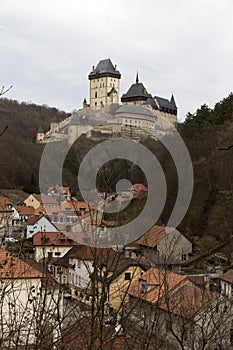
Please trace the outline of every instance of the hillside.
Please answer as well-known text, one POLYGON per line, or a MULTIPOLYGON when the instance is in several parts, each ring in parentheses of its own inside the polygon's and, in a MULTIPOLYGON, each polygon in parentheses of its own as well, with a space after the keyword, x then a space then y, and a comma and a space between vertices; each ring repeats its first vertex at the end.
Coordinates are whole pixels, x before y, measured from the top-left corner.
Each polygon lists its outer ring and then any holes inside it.
POLYGON ((40 158, 43 150, 43 146, 34 144, 37 130, 41 126, 45 131, 49 129, 50 122, 54 116, 60 121, 64 119, 67 115, 67 114, 56 109, 38 105, 25 103, 19 103, 14 100, 9 100, 5 98, 0 98, 0 134, 7 128, 6 130, 0 138, 0 146, 1 150, 0 165, 1 170, 0 177, 0 188, 15 188, 24 186, 29 183, 32 175, 32 173, 36 179, 38 177, 38 173, 40 158))
MULTIPOLYGON (((193 241, 202 239, 201 243, 209 242, 222 241, 233 232, 233 185, 232 181, 233 165, 233 94, 218 102, 212 110, 206 105, 201 106, 194 114, 189 113, 185 122, 178 125, 178 129, 190 153, 193 164, 195 178, 193 196, 188 212, 180 225, 179 229, 186 233, 193 241)), ((19 188, 38 181, 38 172, 41 154, 43 150, 43 146, 34 143, 34 137, 39 126, 47 130, 52 117, 56 116, 60 120, 66 117, 65 113, 52 108, 27 104, 20 104, 16 101, 10 101, 6 99, 0 99, 0 132, 8 125, 7 131, 0 137, 1 156, 0 161, 1 170, 0 177, 0 188, 19 188)), ((132 183, 140 182, 147 186, 146 180, 143 175, 142 171, 133 164, 124 160, 119 160, 107 163, 99 173, 97 184, 100 190, 109 191, 114 190, 115 183, 121 178, 129 178, 132 183)), ((159 220, 159 224, 166 224, 175 202, 177 191, 177 175, 175 166, 169 154, 161 144, 150 139, 145 139, 141 142, 148 147, 158 158, 164 170, 168 185, 168 192, 166 206, 159 220)), ((82 136, 70 151, 65 161, 63 174, 64 184, 71 185, 74 193, 77 189, 77 176, 79 164, 86 152, 97 143, 82 136)), ((144 204, 144 200, 133 203, 138 207, 133 209, 132 205, 119 216, 120 221, 132 221, 132 215, 136 215, 144 204)))

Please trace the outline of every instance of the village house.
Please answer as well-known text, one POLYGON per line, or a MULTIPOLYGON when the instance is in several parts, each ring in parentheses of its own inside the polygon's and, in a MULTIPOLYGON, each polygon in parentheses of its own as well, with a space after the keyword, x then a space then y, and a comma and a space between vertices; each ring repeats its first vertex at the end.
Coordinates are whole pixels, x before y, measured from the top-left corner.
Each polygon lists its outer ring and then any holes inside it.
POLYGON ((12 223, 13 226, 21 226, 25 224, 29 218, 33 217, 35 214, 35 208, 31 206, 13 206, 12 208, 13 212, 12 223))
POLYGON ((7 198, 1 197, 0 198, 0 231, 6 227, 4 226, 12 226, 12 222, 13 214, 12 206, 10 202, 7 198))
POLYGON ((41 232, 57 232, 59 231, 57 227, 51 222, 49 218, 43 215, 41 216, 34 216, 29 219, 28 220, 26 224, 26 237, 29 238, 33 237, 34 234, 40 231, 41 232))
POLYGON ((142 254, 146 256, 150 260, 152 264, 157 265, 165 265, 173 269, 180 270, 180 264, 188 259, 190 254, 192 254, 192 244, 184 235, 174 228, 169 228, 162 226, 153 226, 151 229, 136 241, 139 247, 142 254))
POLYGON ((77 251, 82 246, 78 245, 74 245, 63 257, 56 259, 53 263, 53 273, 55 278, 59 283, 63 285, 68 286, 68 275, 69 263, 69 259, 70 255, 75 254, 77 251))
POLYGON ((98 281, 99 295, 102 295, 102 289, 105 288, 107 295, 107 302, 110 308, 112 308, 118 312, 123 310, 126 306, 128 302, 128 296, 127 291, 132 282, 137 278, 144 272, 146 271, 146 267, 142 264, 133 259, 125 257, 119 254, 117 254, 114 256, 99 262, 98 266, 99 268, 98 281))
POLYGON ((63 202, 65 200, 70 200, 71 198, 71 192, 70 187, 66 186, 61 186, 55 185, 57 186, 50 186, 48 189, 47 193, 48 195, 52 195, 57 201, 59 203, 63 202))
POLYGON ((230 342, 230 332, 232 312, 232 307, 219 293, 213 292, 198 286, 194 283, 186 276, 177 274, 163 269, 151 268, 131 284, 128 291, 129 297, 129 316, 138 328, 148 331, 163 337, 168 341, 173 343, 174 350, 180 349, 180 342, 185 347, 189 348, 201 349, 204 344, 208 344, 208 349, 213 349, 214 345, 228 346, 230 342))
POLYGON ((69 285, 73 291, 89 291, 91 284, 91 279, 90 275, 92 274, 93 270, 93 263, 95 259, 102 261, 103 259, 107 260, 111 257, 116 255, 116 252, 111 248, 98 248, 82 245, 75 253, 70 255, 69 257, 68 280, 69 285))
POLYGON ((52 263, 52 259, 64 256, 74 245, 77 245, 77 243, 73 241, 73 240, 69 238, 63 233, 58 231, 59 232, 38 232, 33 235, 33 244, 35 248, 35 260, 38 261, 45 259, 50 263, 52 263))
POLYGON ((232 298, 233 294, 233 269, 231 269, 229 270, 220 276, 220 284, 221 292, 222 294, 227 296, 228 298, 232 298))
POLYGON ((36 209, 40 207, 49 208, 56 208, 60 205, 59 204, 54 197, 50 195, 40 194, 30 194, 24 201, 25 205, 29 206, 33 206, 36 209))
POLYGON ((33 345, 35 338, 41 337, 41 343, 45 334, 42 335, 45 325, 50 328, 54 326, 54 321, 56 317, 63 315, 63 303, 59 286, 55 280, 40 266, 32 259, 25 259, 24 261, 12 255, 4 249, 0 249, 0 292, 1 300, 0 304, 1 320, 1 327, 0 331, 1 345, 5 348, 24 347, 24 344, 33 345), (38 319, 37 315, 43 312, 47 317, 38 319))

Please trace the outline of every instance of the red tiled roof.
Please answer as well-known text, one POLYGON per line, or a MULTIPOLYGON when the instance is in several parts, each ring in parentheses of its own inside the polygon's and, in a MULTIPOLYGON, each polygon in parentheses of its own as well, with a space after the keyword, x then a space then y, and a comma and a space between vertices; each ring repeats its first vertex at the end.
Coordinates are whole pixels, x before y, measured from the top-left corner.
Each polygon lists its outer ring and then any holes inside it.
POLYGON ((43 284, 47 284, 46 283, 51 287, 58 287, 60 286, 58 282, 53 277, 48 270, 46 266, 45 268, 41 263, 37 262, 34 258, 21 258, 21 260, 32 267, 36 270, 40 272, 43 276, 43 284))
POLYGON ((138 244, 149 247, 155 247, 167 234, 167 230, 171 230, 172 229, 161 226, 157 226, 155 225, 145 234, 140 238, 137 241, 138 244))
POLYGON ((30 266, 23 261, 16 257, 12 255, 7 251, 1 248, 0 249, 0 278, 3 279, 9 279, 30 278, 40 278, 43 276, 42 273, 37 270, 31 266, 30 266))
MULTIPOLYGON (((91 319, 86 317, 82 317, 73 324, 66 329, 64 331, 62 343, 66 350, 85 350, 90 349, 91 331, 91 319)), ((133 339, 130 335, 126 334, 118 335, 114 335, 114 328, 104 327, 103 332, 103 350, 126 350, 131 349, 136 350, 140 350, 144 348, 144 344, 138 339, 133 339)), ((100 349, 100 342, 98 336, 98 325, 96 325, 97 329, 96 336, 93 349, 96 350, 100 349)), ((156 350, 155 346, 147 346, 146 348, 149 350, 156 350)))
POLYGON ((133 296, 144 300, 153 303, 158 303, 165 295, 168 292, 175 289, 180 283, 185 281, 185 280, 189 281, 187 276, 177 274, 170 271, 155 268, 151 268, 146 272, 138 279, 132 283, 129 289, 129 294, 133 296), (143 292, 140 287, 140 279, 144 280, 146 282, 147 290, 146 292, 143 292))
POLYGON ((0 207, 5 208, 7 206, 11 205, 10 201, 8 199, 4 197, 0 197, 0 207))
POLYGON ((30 216, 35 214, 35 208, 31 206, 15 206, 14 208, 16 209, 20 216, 30 216))
POLYGON ((80 247, 77 252, 71 255, 70 254, 70 258, 74 258, 82 260, 88 260, 92 261, 94 258, 95 253, 98 258, 104 258, 113 257, 118 253, 111 248, 96 248, 84 245, 80 247))
MULTIPOLYGON (((47 207, 45 212, 45 209, 41 206, 36 209, 35 210, 35 215, 37 215, 41 216, 43 214, 47 213, 48 208, 47 207)), ((51 209, 55 210, 52 208, 51 208, 51 209)))
POLYGON ((33 242, 34 246, 72 246, 78 244, 75 242, 71 239, 67 237, 64 233, 60 232, 37 232, 33 237, 33 242))
POLYGON ((203 288, 201 288, 194 284, 190 285, 184 285, 180 287, 180 288, 170 295, 167 301, 163 300, 159 307, 163 309, 168 310, 173 313, 182 317, 189 318, 194 316, 209 306, 215 301, 219 299, 220 295, 219 293, 209 291, 203 288))
POLYGON ((231 269, 229 270, 222 275, 221 274, 220 279, 230 283, 233 283, 233 269, 231 269))
POLYGON ((56 200, 52 195, 38 194, 32 194, 34 198, 38 201, 43 205, 49 204, 58 205, 57 201, 56 200))
POLYGON ((42 216, 34 216, 32 217, 27 220, 27 225, 34 225, 36 222, 40 220, 42 216))
POLYGON ((70 190, 70 187, 64 186, 66 187, 60 186, 51 186, 48 188, 48 192, 50 192, 54 190, 56 190, 60 192, 62 194, 68 194, 70 190))
POLYGON ((143 184, 139 184, 137 183, 133 185, 131 189, 132 191, 141 192, 148 192, 148 190, 143 184))

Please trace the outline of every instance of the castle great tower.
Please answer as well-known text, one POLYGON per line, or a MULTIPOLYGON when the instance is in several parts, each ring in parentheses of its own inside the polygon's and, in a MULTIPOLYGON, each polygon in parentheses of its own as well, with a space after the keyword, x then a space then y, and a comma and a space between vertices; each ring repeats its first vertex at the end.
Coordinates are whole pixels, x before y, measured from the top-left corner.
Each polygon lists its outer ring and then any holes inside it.
POLYGON ((114 103, 119 103, 119 84, 121 76, 120 72, 117 69, 117 65, 113 66, 113 65, 110 59, 105 59, 99 61, 98 65, 92 67, 92 71, 88 77, 90 81, 90 108, 96 108, 105 107, 114 103))

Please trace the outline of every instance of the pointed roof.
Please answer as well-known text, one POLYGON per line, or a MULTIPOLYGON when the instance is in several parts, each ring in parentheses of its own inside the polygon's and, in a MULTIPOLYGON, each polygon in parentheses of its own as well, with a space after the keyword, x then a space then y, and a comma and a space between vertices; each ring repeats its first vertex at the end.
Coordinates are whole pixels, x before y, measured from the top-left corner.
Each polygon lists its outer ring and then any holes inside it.
POLYGON ((177 107, 175 101, 175 99, 173 93, 171 97, 170 104, 172 109, 177 110, 177 107))
POLYGON ((174 96, 172 95, 170 102, 169 100, 158 96, 154 96, 154 98, 157 104, 160 109, 167 109, 175 111, 177 111, 177 105, 176 107, 174 96))
POLYGON ((120 71, 116 70, 116 66, 114 67, 109 57, 108 59, 104 59, 99 61, 99 62, 95 69, 95 67, 93 67, 93 71, 88 75, 89 80, 96 79, 107 76, 109 76, 120 79, 121 77, 120 71))
POLYGON ((58 123, 58 120, 54 115, 51 121, 51 123, 58 123))
POLYGON ((152 95, 147 92, 147 90, 143 84, 144 83, 139 83, 138 73, 137 71, 136 79, 136 83, 131 85, 131 86, 127 92, 127 93, 122 95, 121 101, 123 102, 134 101, 139 99, 142 100, 146 101, 148 98, 152 98, 152 95))
POLYGON ((117 93, 117 92, 115 88, 116 87, 112 87, 112 89, 110 90, 111 91, 106 94, 109 96, 115 93, 116 95, 117 93))
POLYGON ((44 133, 44 131, 41 126, 40 126, 37 132, 39 134, 40 133, 44 133))

